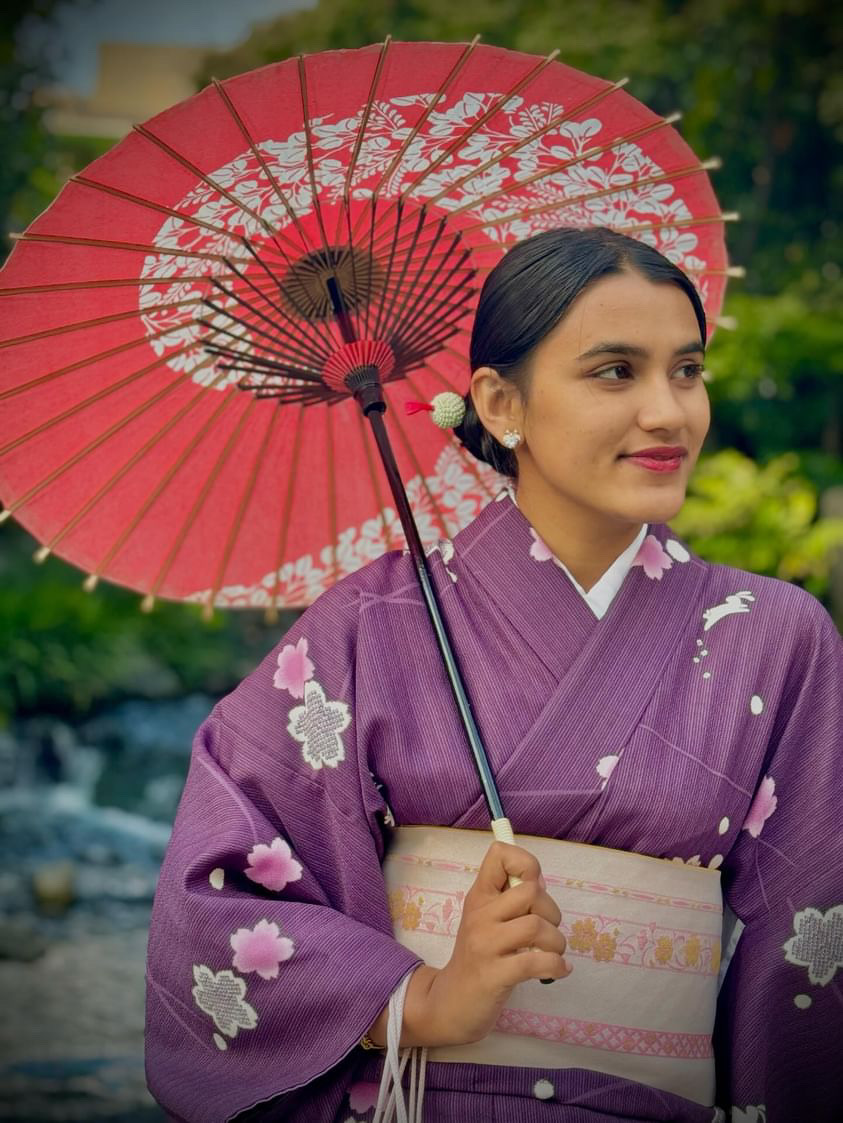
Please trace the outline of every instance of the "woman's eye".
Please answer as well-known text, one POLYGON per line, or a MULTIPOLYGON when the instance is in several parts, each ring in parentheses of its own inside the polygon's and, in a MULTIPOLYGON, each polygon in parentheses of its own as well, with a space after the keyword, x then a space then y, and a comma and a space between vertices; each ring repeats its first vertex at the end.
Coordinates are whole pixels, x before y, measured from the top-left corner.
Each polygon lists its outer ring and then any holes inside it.
POLYGON ((609 381, 620 381, 632 376, 629 367, 625 364, 616 364, 595 373, 595 377, 601 379, 609 381))
POLYGON ((691 381, 702 376, 704 368, 703 364, 697 363, 688 363, 681 366, 677 372, 685 379, 691 381))

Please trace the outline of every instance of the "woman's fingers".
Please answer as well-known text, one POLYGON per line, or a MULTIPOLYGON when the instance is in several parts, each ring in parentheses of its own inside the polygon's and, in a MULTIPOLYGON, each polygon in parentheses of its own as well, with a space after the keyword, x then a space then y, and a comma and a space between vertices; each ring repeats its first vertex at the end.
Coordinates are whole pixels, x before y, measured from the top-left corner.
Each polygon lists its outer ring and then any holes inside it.
POLYGON ((564 957, 567 942, 559 927, 561 917, 558 907, 546 891, 537 859, 522 847, 496 842, 487 851, 474 882, 465 899, 460 925, 451 958, 431 985, 429 1023, 450 1024, 454 1043, 478 1040, 493 1028, 511 987, 529 979, 562 979, 572 970, 564 957), (519 878, 520 884, 510 887, 509 878, 519 878))
POLYGON ((549 952, 563 957, 567 947, 566 938, 559 928, 534 913, 508 921, 496 927, 489 951, 492 955, 501 956, 512 954, 527 949, 549 952))
POLYGON ((571 973, 572 968, 565 958, 557 954, 541 950, 530 949, 521 951, 503 958, 498 962, 503 987, 511 988, 521 982, 537 979, 563 979, 571 973))
POLYGON ((561 921, 561 913, 556 903, 537 881, 525 881, 520 885, 510 888, 499 894, 497 899, 489 902, 487 908, 492 919, 505 921, 531 913, 538 915, 554 926, 558 926, 561 921))

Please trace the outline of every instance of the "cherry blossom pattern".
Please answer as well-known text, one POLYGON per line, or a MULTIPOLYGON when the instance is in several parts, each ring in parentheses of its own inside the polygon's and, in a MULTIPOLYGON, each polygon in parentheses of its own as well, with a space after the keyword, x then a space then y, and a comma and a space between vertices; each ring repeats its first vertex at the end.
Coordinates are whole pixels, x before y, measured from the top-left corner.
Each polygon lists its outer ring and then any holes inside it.
POLYGON ((759 837, 767 820, 777 809, 778 798, 775 794, 775 781, 771 776, 767 776, 760 784, 742 827, 754 838, 759 837))
POLYGON ((314 680, 305 685, 304 704, 293 708, 289 714, 287 730, 301 744, 303 758, 316 772, 324 766, 335 768, 346 758, 341 733, 350 725, 351 717, 348 705, 340 701, 328 701, 321 685, 314 680))
MULTIPOLYGON (((392 508, 386 508, 375 517, 340 530, 334 543, 329 543, 315 556, 311 553, 286 561, 277 569, 266 573, 256 583, 226 585, 215 592, 209 588, 195 591, 181 598, 187 602, 205 604, 213 597, 213 604, 222 607, 299 607, 311 603, 336 582, 392 549, 400 548, 404 542, 403 532, 397 515, 392 508)), ((420 538, 425 546, 434 545, 441 536, 440 522, 432 516, 432 503, 440 513, 448 534, 453 535, 473 520, 486 505, 502 479, 490 466, 474 462, 470 471, 464 470, 464 459, 470 455, 447 444, 438 456, 432 474, 412 476, 406 483, 407 494, 414 511, 420 538)), ((511 497, 511 493, 504 491, 501 498, 511 497)))
MULTIPOLYGON (((548 203, 565 203, 571 224, 611 226, 661 219, 642 237, 682 268, 697 273, 702 300, 708 300, 708 282, 697 234, 684 223, 693 216, 680 187, 652 181, 664 170, 635 143, 612 144, 599 116, 572 122, 553 101, 532 102, 494 90, 451 94, 423 93, 377 101, 366 128, 366 141, 352 159, 364 108, 325 106, 325 112, 308 121, 317 193, 328 203, 369 197, 389 169, 385 195, 394 198, 444 150, 458 151, 459 164, 450 163, 414 182, 420 197, 436 198, 443 211, 467 208, 468 219, 484 223, 487 238, 505 244, 549 228, 558 220, 548 203), (494 195, 498 189, 518 184, 519 207, 509 214, 509 200, 494 195), (407 105, 427 107, 415 129, 407 105), (545 125, 529 145, 511 144, 545 125), (344 168, 350 162, 355 168, 351 182, 346 182, 344 168), (532 182, 542 168, 554 173, 532 182)), ((209 312, 188 298, 202 291, 195 285, 197 271, 208 278, 226 272, 225 255, 237 251, 242 239, 287 221, 279 196, 304 220, 314 211, 314 193, 307 174, 308 150, 302 130, 261 140, 250 150, 236 152, 173 203, 174 210, 151 237, 155 252, 143 256, 139 302, 142 322, 153 350, 175 371, 189 370, 195 383, 220 391, 238 379, 237 370, 225 370, 222 358, 209 367, 200 347, 190 346, 200 339, 209 312), (224 196, 209 187, 211 182, 226 190, 224 196)), ((230 340, 235 351, 248 351, 251 340, 249 331, 230 340)), ((219 309, 232 309, 237 298, 223 292, 219 309)), ((219 311, 210 324, 223 327, 230 322, 219 311)))
POLYGON ((348 1091, 349 1105, 352 1110, 364 1113, 376 1105, 378 1096, 379 1088, 378 1084, 371 1082, 359 1081, 349 1087, 348 1091))
POLYGON ((650 534, 645 537, 631 566, 641 566, 649 579, 660 580, 665 572, 673 566, 673 561, 671 557, 654 535, 650 534))
POLYGON ((268 846, 264 844, 256 844, 247 856, 248 867, 245 871, 247 877, 254 882, 274 892, 281 892, 289 882, 300 880, 302 873, 302 866, 293 857, 289 846, 281 837, 276 837, 268 846))
POLYGON ((196 985, 192 989, 194 1000, 202 1011, 212 1017, 217 1028, 229 1037, 235 1037, 239 1029, 254 1029, 258 1020, 256 1010, 245 1001, 246 982, 228 970, 222 970, 216 973, 207 965, 193 965, 193 974, 196 985))
POLYGON ((308 643, 307 638, 301 637, 295 646, 291 644, 286 645, 279 654, 277 658, 277 669, 274 675, 273 684, 277 689, 286 690, 295 698, 303 698, 305 685, 313 677, 315 669, 313 662, 307 657, 308 643))
POLYGON ((266 981, 278 977, 279 964, 291 958, 294 951, 294 946, 291 940, 280 935, 280 929, 276 923, 263 919, 257 923, 253 929, 241 928, 231 935, 230 944, 235 953, 232 964, 235 969, 245 974, 255 972, 266 981))
POLYGON ((530 533, 533 540, 530 550, 530 557, 539 562, 554 560, 554 556, 552 552, 545 542, 540 538, 535 530, 531 526, 530 533))
POLYGON ((807 908, 794 914, 794 930, 796 934, 788 939, 783 946, 786 960, 795 965, 807 967, 811 984, 824 986, 831 982, 839 967, 843 967, 843 904, 829 909, 825 914, 814 908, 807 908))

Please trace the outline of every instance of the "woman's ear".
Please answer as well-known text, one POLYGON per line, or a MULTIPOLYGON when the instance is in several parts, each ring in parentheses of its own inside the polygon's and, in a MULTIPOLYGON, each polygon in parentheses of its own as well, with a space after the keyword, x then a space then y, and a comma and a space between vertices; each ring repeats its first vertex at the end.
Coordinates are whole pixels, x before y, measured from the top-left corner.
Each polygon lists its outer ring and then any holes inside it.
POLYGON ((506 431, 516 429, 523 432, 523 410, 520 393, 515 383, 500 376, 498 372, 491 367, 483 366, 474 371, 471 381, 470 391, 478 417, 486 430, 501 442, 506 431))

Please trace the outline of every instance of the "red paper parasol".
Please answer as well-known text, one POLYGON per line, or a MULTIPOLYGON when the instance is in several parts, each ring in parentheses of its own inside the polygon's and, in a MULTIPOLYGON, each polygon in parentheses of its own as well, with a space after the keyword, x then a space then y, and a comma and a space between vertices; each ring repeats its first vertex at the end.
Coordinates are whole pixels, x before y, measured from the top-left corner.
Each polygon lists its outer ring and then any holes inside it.
POLYGON ((379 365, 395 451, 424 543, 451 535, 474 517, 496 489, 496 480, 441 429, 403 415, 406 401, 468 388, 468 332, 479 286, 509 244, 558 225, 607 225, 652 243, 695 278, 712 322, 719 313, 727 271, 721 215, 704 167, 670 125, 619 88, 548 59, 475 44, 388 44, 285 61, 212 86, 146 123, 74 179, 23 236, 0 277, 0 499, 44 547, 89 572, 88 587, 101 576, 148 594, 220 605, 304 606, 340 577, 404 540, 377 465, 372 436, 341 377, 361 361, 379 365))

